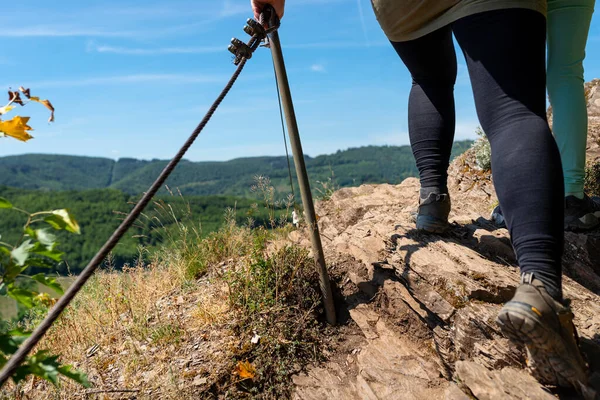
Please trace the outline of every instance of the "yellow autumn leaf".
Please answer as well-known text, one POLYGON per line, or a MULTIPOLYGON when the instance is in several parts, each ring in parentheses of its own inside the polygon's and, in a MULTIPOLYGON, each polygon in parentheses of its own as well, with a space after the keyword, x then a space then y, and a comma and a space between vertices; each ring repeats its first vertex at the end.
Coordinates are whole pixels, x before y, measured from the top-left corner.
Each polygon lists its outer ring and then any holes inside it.
POLYGON ((38 102, 42 104, 51 111, 51 115, 49 118, 48 122, 53 122, 54 120, 54 112, 55 110, 53 106, 50 102, 49 100, 41 100, 38 102))
POLYGON ((2 115, 6 114, 11 111, 11 110, 15 108, 15 106, 10 105, 6 105, 8 106, 0 107, 0 115, 2 115))
POLYGON ((28 97, 30 101, 34 101, 39 103, 45 106, 45 107, 51 111, 51 115, 49 119, 49 123, 54 121, 54 112, 55 110, 53 106, 50 102, 49 100, 40 100, 40 98, 35 96, 28 97))
MULTIPOLYGON (((51 115, 48 122, 53 122, 54 120, 54 112, 55 110, 53 106, 49 100, 41 100, 39 97, 30 95, 30 90, 29 88, 25 89, 22 85, 19 89, 30 101, 34 101, 44 105, 45 107, 51 111, 51 115)), ((17 91, 15 93, 18 95, 17 91)))
POLYGON ((9 103, 14 103, 24 106, 24 104, 20 96, 19 92, 15 91, 14 92, 10 90, 8 91, 9 99, 9 103))
POLYGON ((15 116, 12 120, 6 121, 0 121, 0 131, 6 135, 10 136, 21 141, 27 141, 33 137, 27 132, 33 130, 30 126, 27 125, 30 118, 26 117, 15 116))
POLYGON ((39 303, 45 305, 49 307, 55 304, 57 300, 51 297, 50 296, 49 294, 45 293, 39 293, 38 295, 34 297, 34 300, 39 303))
POLYGON ((80 227, 69 211, 65 209, 60 209, 58 210, 53 210, 51 215, 44 218, 44 220, 56 229, 60 230, 63 229, 73 233, 80 234, 80 227))
POLYGON ((255 377, 256 371, 254 367, 251 363, 247 361, 242 361, 244 362, 238 362, 234 372, 238 375, 243 379, 252 379, 255 377))
POLYGON ((28 99, 30 96, 30 88, 26 89, 22 86, 19 87, 19 91, 21 91, 28 99))

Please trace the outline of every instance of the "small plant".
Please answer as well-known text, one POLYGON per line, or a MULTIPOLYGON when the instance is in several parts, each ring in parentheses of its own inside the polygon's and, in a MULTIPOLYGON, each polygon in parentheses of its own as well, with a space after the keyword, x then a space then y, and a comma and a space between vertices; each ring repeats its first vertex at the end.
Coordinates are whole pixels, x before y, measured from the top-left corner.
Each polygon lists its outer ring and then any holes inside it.
POLYGON ((474 152, 475 156, 476 162, 477 167, 484 171, 488 171, 491 170, 491 149, 489 141, 486 137, 484 132, 480 127, 476 127, 476 134, 478 135, 478 139, 473 143, 472 148, 474 152))
POLYGON ((184 333, 182 329, 177 325, 168 323, 166 324, 159 325, 152 330, 150 337, 154 343, 164 344, 179 343, 181 340, 184 333))
MULTIPOLYGON (((53 303, 53 299, 46 293, 31 290, 30 282, 48 287, 57 293, 62 294, 63 290, 56 278, 47 276, 42 272, 30 276, 27 272, 53 267, 62 260, 63 253, 58 250, 56 239, 49 228, 80 234, 80 228, 71 214, 65 209, 31 213, 15 206, 5 199, 0 197, 0 209, 22 213, 27 217, 20 239, 14 244, 0 242, 0 268, 1 274, 0 295, 11 297, 24 309, 28 311, 22 319, 16 323, 7 324, 0 333, 0 367, 4 366, 10 356, 16 352, 19 346, 30 334, 29 328, 42 316, 53 303)), ((74 370, 68 365, 60 365, 58 357, 45 350, 38 350, 17 369, 13 377, 14 382, 18 383, 29 375, 35 375, 57 385, 59 374, 69 378, 89 387, 86 376, 74 370)))
POLYGON ((318 192, 318 198, 321 200, 329 200, 333 194, 340 188, 336 180, 334 172, 331 168, 330 170, 331 174, 326 181, 317 181, 318 186, 314 189, 318 192))
MULTIPOLYGON (((294 246, 286 246, 271 254, 266 253, 263 249, 265 240, 259 238, 250 256, 246 258, 246 262, 230 272, 225 278, 228 285, 231 305, 237 316, 236 331, 240 337, 254 338, 253 345, 243 346, 236 354, 237 363, 236 372, 239 377, 238 389, 250 393, 257 398, 284 398, 290 395, 289 376, 299 372, 299 366, 322 359, 318 350, 323 346, 321 336, 323 332, 317 318, 322 311, 318 280, 312 259, 308 257, 308 250, 294 246)), ((248 232, 249 235, 261 234, 262 227, 254 232, 248 232)))
MULTIPOLYGON (((269 177, 259 175, 254 177, 255 184, 251 186, 251 191, 258 194, 261 198, 264 207, 268 215, 268 223, 270 228, 273 229, 287 225, 292 208, 294 205, 294 199, 292 195, 288 195, 285 200, 275 200, 275 189, 272 185, 269 177)), ((256 203, 249 211, 247 216, 248 220, 248 226, 253 227, 255 223, 254 216, 258 211, 258 206, 256 203)))

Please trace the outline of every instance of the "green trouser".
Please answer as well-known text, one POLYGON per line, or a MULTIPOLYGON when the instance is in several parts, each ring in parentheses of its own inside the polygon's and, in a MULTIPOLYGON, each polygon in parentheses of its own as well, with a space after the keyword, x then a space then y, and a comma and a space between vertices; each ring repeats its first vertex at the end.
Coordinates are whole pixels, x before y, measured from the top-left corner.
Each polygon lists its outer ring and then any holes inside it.
POLYGON ((583 198, 585 171, 585 156, 587 137, 587 111, 583 85, 584 81, 583 61, 585 57, 585 49, 594 7, 595 0, 548 0, 548 15, 547 19, 548 42, 547 84, 550 101, 553 111, 553 132, 560 151, 564 173, 565 195, 573 195, 583 198))

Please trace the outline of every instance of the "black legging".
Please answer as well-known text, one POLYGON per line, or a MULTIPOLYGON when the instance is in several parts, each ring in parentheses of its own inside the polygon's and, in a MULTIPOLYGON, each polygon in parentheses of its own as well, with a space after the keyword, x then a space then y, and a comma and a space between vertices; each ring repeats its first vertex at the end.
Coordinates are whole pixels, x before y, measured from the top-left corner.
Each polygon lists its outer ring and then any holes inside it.
POLYGON ((447 171, 455 127, 455 112, 453 92, 457 69, 452 33, 461 47, 465 56, 472 85, 479 121, 491 144, 493 179, 522 273, 533 272, 546 286, 552 296, 561 297, 561 259, 563 248, 563 183, 560 156, 546 119, 545 86, 545 47, 546 23, 543 14, 530 10, 517 8, 480 13, 461 19, 453 24, 413 41, 392 43, 412 75, 413 84, 409 100, 409 131, 412 148, 420 174, 421 187, 447 190, 447 171))

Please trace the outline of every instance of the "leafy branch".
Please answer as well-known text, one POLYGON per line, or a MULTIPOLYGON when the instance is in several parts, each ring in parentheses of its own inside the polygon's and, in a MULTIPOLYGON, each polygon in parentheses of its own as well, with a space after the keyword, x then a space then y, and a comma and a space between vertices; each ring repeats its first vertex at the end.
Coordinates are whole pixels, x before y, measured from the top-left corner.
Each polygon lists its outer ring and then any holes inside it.
MULTIPOLYGON (((0 242, 0 295, 10 297, 29 311, 35 307, 50 307, 53 303, 53 299, 46 293, 41 293, 25 288, 20 282, 25 279, 53 290, 61 296, 64 290, 56 278, 50 277, 43 273, 28 276, 27 271, 33 268, 51 268, 62 261, 63 253, 57 249, 56 235, 52 234, 52 230, 64 230, 76 234, 80 234, 80 227, 68 210, 64 209, 31 213, 13 206, 7 199, 0 198, 0 209, 20 212, 27 214, 27 221, 24 226, 21 237, 14 245, 4 242, 0 242)), ((25 363, 21 365, 13 377, 14 382, 17 383, 32 374, 58 385, 58 376, 62 375, 89 386, 86 376, 73 370, 71 366, 61 366, 58 361, 58 357, 50 354, 43 349, 28 358, 25 363)), ((16 352, 20 344, 29 336, 30 332, 19 327, 5 332, 0 332, 0 368, 4 365, 9 357, 16 352)))
MULTIPOLYGON (((0 197, 0 212, 19 212, 27 217, 20 236, 14 245, 0 240, 0 296, 10 297, 29 312, 40 308, 45 311, 54 304, 54 299, 47 293, 31 290, 32 286, 36 288, 42 286, 62 295, 64 290, 55 277, 47 276, 44 272, 31 275, 27 273, 35 269, 51 269, 61 262, 64 253, 57 249, 58 244, 52 230, 62 230, 77 234, 81 233, 79 225, 67 209, 58 209, 31 213, 13 205, 9 200, 0 197), (24 286, 24 282, 34 284, 24 286)), ((58 385, 60 375, 74 380, 87 387, 90 385, 85 374, 74 370, 70 365, 61 365, 58 360, 59 356, 42 349, 27 358, 25 362, 17 369, 12 378, 16 384, 32 374, 58 385)), ((14 321, 0 328, 0 368, 6 364, 10 356, 14 354, 31 333, 24 325, 23 321, 14 321)), ((17 91, 9 91, 9 103, 0 109, 0 116, 9 112, 18 105, 23 106, 32 101, 40 103, 51 111, 49 122, 54 121, 54 108, 50 102, 30 95, 30 90, 22 87, 17 91), (20 92, 26 97, 25 101, 21 99, 20 92)), ((33 129, 27 125, 29 118, 17 116, 7 122, 0 119, 0 136, 9 136, 26 142, 33 137, 27 132, 33 129)))
POLYGON ((0 137, 8 136, 24 142, 29 140, 34 137, 28 133, 33 130, 28 124, 30 117, 15 116, 11 120, 3 121, 1 117, 17 107, 16 105, 24 106, 31 102, 36 102, 45 106, 51 113, 48 122, 53 122, 55 109, 49 100, 43 100, 35 96, 31 96, 30 89, 26 89, 21 86, 18 91, 8 90, 9 99, 8 103, 4 106, 0 108, 0 137), (21 93, 26 97, 25 101, 21 97, 21 93))

